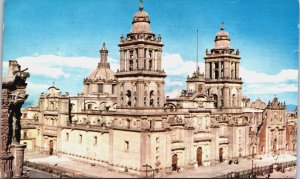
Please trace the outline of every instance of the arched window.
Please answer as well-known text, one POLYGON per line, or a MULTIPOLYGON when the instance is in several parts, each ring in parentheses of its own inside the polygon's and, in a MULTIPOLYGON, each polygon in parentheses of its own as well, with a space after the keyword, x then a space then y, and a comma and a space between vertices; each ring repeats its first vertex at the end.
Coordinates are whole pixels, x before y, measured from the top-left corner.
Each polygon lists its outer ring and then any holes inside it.
POLYGON ((235 104, 236 96, 234 93, 232 96, 232 106, 235 107, 236 103, 235 104))
POLYGON ((147 104, 147 97, 145 97, 144 100, 144 106, 148 105, 147 104))
POLYGON ((152 89, 150 92, 150 106, 154 106, 154 91, 152 89))
POLYGON ((149 60, 149 70, 151 70, 153 65, 152 62, 152 60, 149 60))
POLYGON ((157 98, 157 106, 160 106, 160 98, 157 98))
POLYGON ((129 63, 129 71, 132 71, 133 69, 133 60, 130 60, 129 63))
POLYGON ((126 101, 128 106, 131 106, 131 91, 129 90, 127 90, 126 97, 126 101))
POLYGON ((215 94, 213 94, 214 103, 214 107, 218 107, 218 96, 215 94))

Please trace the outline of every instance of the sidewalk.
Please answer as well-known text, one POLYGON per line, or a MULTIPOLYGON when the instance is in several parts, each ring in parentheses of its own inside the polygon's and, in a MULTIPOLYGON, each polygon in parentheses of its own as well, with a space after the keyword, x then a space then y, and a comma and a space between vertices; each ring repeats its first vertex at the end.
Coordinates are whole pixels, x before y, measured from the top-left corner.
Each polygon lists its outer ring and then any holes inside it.
MULTIPOLYGON (((74 172, 78 174, 82 174, 86 176, 95 177, 100 178, 98 177, 116 178, 114 177, 125 178, 137 178, 137 176, 132 176, 127 173, 123 173, 108 171, 108 169, 103 167, 97 166, 92 166, 87 163, 65 157, 50 156, 31 151, 25 154, 25 160, 29 160, 31 162, 55 165, 65 169, 69 171, 74 172)), ((213 166, 204 167, 200 167, 195 169, 184 169, 181 173, 175 172, 169 175, 165 175, 160 177, 171 178, 180 178, 197 177, 201 177, 210 178, 219 176, 230 172, 246 170, 251 169, 252 165, 252 160, 246 159, 240 159, 238 164, 233 163, 230 165, 226 162, 213 166)), ((260 159, 254 159, 253 163, 253 167, 257 166, 265 166, 269 165, 273 163, 277 163, 296 160, 296 157, 291 155, 283 155, 279 157, 265 156, 260 159)), ((271 175, 272 177, 276 176, 282 176, 284 177, 292 175, 293 177, 293 172, 296 173, 295 171, 289 171, 283 174, 278 172, 271 175)))
POLYGON ((108 169, 103 167, 97 166, 91 166, 91 164, 86 163, 76 160, 65 157, 52 156, 44 155, 34 151, 29 152, 25 153, 25 160, 32 162, 51 165, 56 165, 56 166, 64 169, 70 172, 74 172, 74 174, 83 175, 94 178, 99 178, 103 177, 108 178, 136 178, 136 176, 128 175, 130 174, 116 172, 108 171, 108 169))
MULTIPOLYGON (((204 167, 200 167, 195 169, 185 169, 182 173, 174 172, 170 175, 166 175, 162 177, 169 178, 178 178, 201 177, 208 178, 217 177, 230 172, 241 171, 249 169, 253 168, 252 167, 252 160, 244 159, 240 159, 238 164, 234 164, 233 162, 230 166, 227 161, 227 163, 223 163, 213 166, 204 167)), ((270 165, 273 163, 291 161, 296 160, 296 156, 287 155, 283 155, 277 158, 276 158, 264 156, 261 160, 256 158, 253 162, 253 167, 257 166, 265 166, 270 165)), ((278 174, 274 176, 280 176, 282 175, 278 174)), ((286 173, 284 176, 288 175, 286 173)))

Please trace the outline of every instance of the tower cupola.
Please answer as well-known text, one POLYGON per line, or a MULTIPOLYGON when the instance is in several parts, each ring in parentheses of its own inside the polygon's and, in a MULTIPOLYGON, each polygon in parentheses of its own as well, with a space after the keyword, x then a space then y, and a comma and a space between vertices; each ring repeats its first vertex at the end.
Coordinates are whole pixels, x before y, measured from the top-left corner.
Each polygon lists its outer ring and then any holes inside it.
POLYGON ((225 31, 223 30, 225 30, 223 21, 220 28, 220 31, 216 34, 215 41, 214 49, 229 49, 230 47, 230 40, 229 33, 225 31))

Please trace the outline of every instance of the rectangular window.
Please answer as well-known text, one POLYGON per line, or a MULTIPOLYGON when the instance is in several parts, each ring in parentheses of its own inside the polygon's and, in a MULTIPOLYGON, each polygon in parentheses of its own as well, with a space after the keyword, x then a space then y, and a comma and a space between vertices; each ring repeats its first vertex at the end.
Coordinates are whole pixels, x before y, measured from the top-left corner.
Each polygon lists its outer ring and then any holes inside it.
POLYGON ((69 133, 66 133, 66 141, 69 141, 69 133))
POLYGON ((129 141, 125 141, 124 144, 124 149, 125 151, 129 151, 129 141))
POLYGON ((98 137, 94 136, 94 145, 97 145, 97 138, 98 137))
POLYGON ((82 143, 82 135, 80 133, 79 138, 79 143, 82 143))
POLYGON ((90 110, 92 109, 92 104, 88 104, 88 108, 87 106, 88 110, 90 110))
POLYGON ((27 137, 27 131, 24 131, 24 139, 28 138, 27 137))
POLYGON ((103 93, 103 84, 98 84, 98 93, 103 93))
POLYGON ((112 87, 112 94, 115 94, 116 90, 116 84, 113 84, 112 87))

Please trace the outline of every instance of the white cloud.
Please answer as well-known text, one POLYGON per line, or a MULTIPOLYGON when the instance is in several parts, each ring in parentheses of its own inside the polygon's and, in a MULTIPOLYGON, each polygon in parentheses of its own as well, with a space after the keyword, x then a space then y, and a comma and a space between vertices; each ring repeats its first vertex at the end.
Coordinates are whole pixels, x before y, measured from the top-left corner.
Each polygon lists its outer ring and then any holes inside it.
POLYGON ((269 84, 263 83, 264 84, 261 83, 257 84, 249 84, 245 90, 246 93, 249 94, 275 94, 291 92, 298 92, 298 84, 279 83, 277 84, 273 83, 269 84))
MULTIPOLYGON (((97 65, 100 60, 99 58, 83 57, 68 57, 53 55, 42 55, 38 56, 26 57, 21 57, 16 59, 18 62, 22 67, 22 69, 27 68, 28 68, 31 75, 39 75, 56 79, 63 77, 65 78, 69 78, 73 74, 66 72, 68 67, 69 68, 74 68, 91 70, 96 69, 97 65)), ((118 68, 118 64, 111 64, 112 69, 115 70, 118 68)), ((110 58, 108 60, 111 62, 116 60, 114 60, 110 58)), ((6 66, 9 64, 5 64, 6 66)))
MULTIPOLYGON (((165 70, 167 74, 167 75, 182 76, 185 78, 188 76, 186 75, 190 75, 195 71, 196 67, 196 62, 194 61, 189 61, 183 60, 183 59, 180 54, 176 53, 174 54, 164 54, 163 56, 162 65, 165 70)), ((200 67, 200 72, 203 73, 204 71, 204 63, 201 62, 199 63, 200 67)))
POLYGON ((45 91, 50 87, 49 84, 36 83, 28 82, 27 89, 28 89, 40 92, 45 91))
MULTIPOLYGON (((97 65, 100 60, 99 58, 83 57, 67 57, 55 55, 41 55, 35 54, 35 56, 29 57, 21 57, 16 59, 22 67, 22 69, 27 68, 31 75, 30 79, 36 78, 37 79, 42 76, 51 80, 55 79, 58 82, 63 79, 70 78, 71 76, 82 79, 86 76, 82 74, 91 72, 96 69, 97 65), (80 70, 80 73, 75 72, 77 68, 80 70)), ((298 92, 297 79, 298 81, 298 69, 284 69, 276 74, 270 74, 259 72, 249 70, 243 67, 240 67, 240 75, 244 83, 243 93, 246 95, 251 94, 276 94, 290 92, 298 92)), ((179 95, 182 89, 174 89, 175 86, 179 86, 185 89, 186 82, 185 82, 187 75, 191 75, 195 70, 196 63, 193 61, 184 60, 179 53, 173 54, 163 54, 163 66, 168 76, 166 80, 166 86, 172 91, 166 92, 166 96, 175 97, 179 95)), ((27 88, 38 93, 45 91, 49 86, 49 84, 44 84, 40 80, 39 83, 29 83, 27 88)), ((112 70, 115 71, 119 68, 119 60, 108 58, 112 70)), ((4 60, 3 65, 3 73, 7 72, 8 62, 4 60)), ((202 74, 204 71, 204 63, 200 62, 200 70, 202 74)), ((83 86, 77 86, 79 92, 83 86)))
POLYGON ((175 89, 169 92, 166 92, 165 96, 169 96, 171 98, 177 98, 180 94, 182 90, 180 89, 175 89))
POLYGON ((182 81, 168 81, 167 79, 166 84, 168 86, 184 86, 185 84, 185 80, 184 82, 185 78, 183 78, 182 81))
POLYGON ((243 81, 247 83, 277 83, 284 82, 290 80, 297 81, 298 79, 298 70, 292 69, 284 69, 277 74, 273 75, 268 74, 264 73, 247 70, 246 68, 242 67, 240 67, 240 74, 242 78, 243 81))

